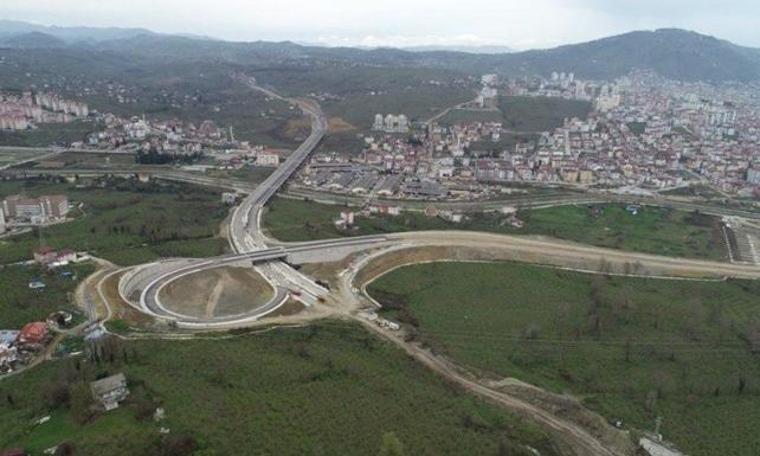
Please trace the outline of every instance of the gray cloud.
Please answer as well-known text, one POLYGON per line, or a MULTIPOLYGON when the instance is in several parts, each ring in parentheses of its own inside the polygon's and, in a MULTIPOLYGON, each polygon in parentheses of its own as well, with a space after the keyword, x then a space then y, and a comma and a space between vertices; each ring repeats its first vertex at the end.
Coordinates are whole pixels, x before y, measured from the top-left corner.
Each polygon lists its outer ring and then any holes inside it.
POLYGON ((680 18, 707 15, 720 15, 728 12, 736 14, 753 14, 757 15, 760 11, 758 4, 755 0, 728 0, 722 1, 706 0, 569 0, 570 4, 576 7, 586 8, 620 17, 634 17, 661 18, 673 20, 680 18))
POLYGON ((164 32, 187 32, 240 40, 264 39, 333 42, 337 44, 437 44, 471 42, 506 45, 519 48, 546 47, 564 43, 583 41, 632 30, 665 27, 680 27, 711 34, 743 44, 760 47, 760 30, 754 23, 760 15, 760 5, 757 1, 731 0, 720 2, 701 0, 528 0, 387 0, 358 1, 354 0, 217 0, 213 2, 202 0, 1 0, 0 18, 28 20, 43 23, 63 25, 141 26, 164 32))

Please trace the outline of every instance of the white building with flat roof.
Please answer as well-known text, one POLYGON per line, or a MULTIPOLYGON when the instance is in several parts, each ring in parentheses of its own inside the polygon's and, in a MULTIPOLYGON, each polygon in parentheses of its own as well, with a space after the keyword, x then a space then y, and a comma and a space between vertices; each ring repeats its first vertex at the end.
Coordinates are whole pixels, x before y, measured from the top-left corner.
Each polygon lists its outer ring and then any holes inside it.
POLYGON ((279 155, 271 153, 260 153, 256 155, 256 166, 278 167, 279 163, 279 155))
POLYGON ((409 119, 403 114, 398 115, 390 114, 385 115, 384 118, 382 114, 376 114, 373 125, 373 131, 382 131, 388 133, 407 133, 409 130, 409 119))
POLYGON ((6 197, 2 204, 2 210, 6 219, 17 219, 21 221, 36 223, 45 223, 51 220, 64 218, 69 211, 69 207, 68 198, 64 195, 48 195, 35 198, 28 198, 17 195, 6 197))

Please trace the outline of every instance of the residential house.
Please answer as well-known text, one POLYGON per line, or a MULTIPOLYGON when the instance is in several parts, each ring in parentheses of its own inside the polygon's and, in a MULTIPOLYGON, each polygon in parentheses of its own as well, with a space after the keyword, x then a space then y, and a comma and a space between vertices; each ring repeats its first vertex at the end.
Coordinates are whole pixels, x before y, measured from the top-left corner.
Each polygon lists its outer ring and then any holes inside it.
POLYGON ((109 411, 118 408, 120 402, 124 401, 129 396, 129 391, 126 378, 122 372, 90 383, 90 387, 93 398, 104 410, 109 411))
POLYGON ((48 335, 47 325, 43 322, 30 322, 23 326, 17 337, 17 343, 21 345, 39 345, 44 343, 48 335))

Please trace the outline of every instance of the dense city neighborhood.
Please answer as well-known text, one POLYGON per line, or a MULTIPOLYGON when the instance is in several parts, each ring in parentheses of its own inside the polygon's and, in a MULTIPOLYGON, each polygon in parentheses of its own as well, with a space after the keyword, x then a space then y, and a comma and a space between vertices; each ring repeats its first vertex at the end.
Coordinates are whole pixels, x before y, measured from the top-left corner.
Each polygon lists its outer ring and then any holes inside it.
MULTIPOLYGON (((479 113, 492 113, 498 96, 506 96, 506 110, 514 97, 555 98, 591 103, 588 116, 565 118, 561 125, 549 131, 518 131, 501 121, 480 120, 451 122, 410 120, 405 114, 377 114, 359 135, 364 143, 363 150, 339 149, 315 153, 299 183, 328 191, 436 199, 452 194, 472 199, 488 192, 488 186, 509 183, 557 184, 582 187, 613 188, 647 192, 705 183, 724 193, 752 196, 760 182, 760 104, 754 84, 724 84, 688 83, 668 80, 646 71, 638 71, 610 82, 579 80, 573 73, 555 72, 545 78, 499 80, 496 75, 483 75, 481 89, 474 101, 456 108, 477 118, 479 113)), ((3 128, 34 128, 34 123, 88 118, 97 127, 83 142, 73 143, 72 147, 141 153, 143 163, 162 162, 161 156, 198 156, 202 153, 215 154, 223 168, 250 163, 260 166, 276 166, 284 152, 234 139, 232 128, 221 128, 209 119, 197 125, 179 120, 153 120, 143 117, 123 118, 112 114, 91 112, 84 103, 65 100, 55 94, 26 92, 20 96, 4 95, 0 101, 0 117, 3 128)))
MULTIPOLYGON (((760 182, 760 101, 752 85, 715 86, 668 81, 647 72, 637 72, 609 83, 602 83, 577 80, 573 74, 553 73, 549 79, 508 81, 497 86, 508 96, 552 97, 593 102, 595 108, 587 118, 566 118, 561 126, 551 131, 536 132, 530 139, 519 138, 512 146, 502 146, 502 139, 515 133, 502 122, 490 121, 459 122, 451 125, 417 122, 409 135, 391 134, 396 117, 376 117, 371 133, 363 135, 364 150, 316 154, 302 175, 300 183, 305 186, 335 192, 438 199, 448 195, 475 198, 487 192, 488 185, 513 183, 556 184, 583 187, 622 188, 630 191, 647 192, 678 188, 692 184, 706 184, 726 193, 752 196, 760 182)), ((493 84, 493 76, 483 77, 493 84)))

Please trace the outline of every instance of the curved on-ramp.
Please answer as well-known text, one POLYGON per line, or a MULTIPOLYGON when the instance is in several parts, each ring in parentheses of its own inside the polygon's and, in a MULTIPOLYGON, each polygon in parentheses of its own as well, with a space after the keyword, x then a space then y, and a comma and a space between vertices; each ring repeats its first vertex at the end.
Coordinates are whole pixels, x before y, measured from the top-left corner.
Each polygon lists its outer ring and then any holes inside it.
POLYGON ((178 263, 170 270, 153 279, 142 291, 140 298, 140 308, 147 313, 158 317, 178 319, 178 324, 190 324, 201 329, 205 323, 212 327, 218 324, 241 324, 252 321, 270 312, 275 304, 269 303, 245 315, 220 319, 181 318, 164 307, 160 301, 160 291, 171 282, 190 274, 242 262, 280 260, 291 254, 328 252, 347 246, 353 247, 357 250, 368 250, 380 247, 408 248, 433 247, 475 249, 493 255, 495 259, 510 259, 532 263, 545 264, 591 272, 599 272, 601 268, 609 268, 601 272, 658 277, 701 278, 733 278, 760 279, 760 267, 753 265, 671 257, 588 246, 555 239, 464 231, 421 231, 414 232, 310 242, 281 246, 244 254, 224 256, 190 263, 178 263), (499 256, 500 251, 507 256, 499 256))
POLYGON ((723 278, 760 279, 760 266, 698 259, 673 257, 590 246, 546 237, 510 235, 469 231, 421 231, 391 234, 387 235, 389 242, 404 242, 416 246, 460 247, 481 249, 486 252, 499 250, 513 252, 518 255, 516 260, 532 263, 548 264, 593 272, 608 272, 657 277, 658 276, 689 278, 723 278), (600 271, 600 269, 611 268, 611 270, 600 271))

